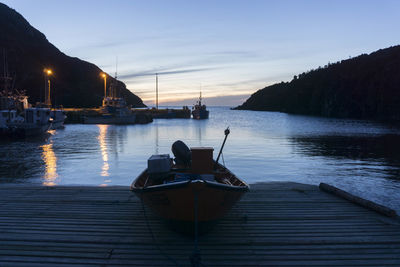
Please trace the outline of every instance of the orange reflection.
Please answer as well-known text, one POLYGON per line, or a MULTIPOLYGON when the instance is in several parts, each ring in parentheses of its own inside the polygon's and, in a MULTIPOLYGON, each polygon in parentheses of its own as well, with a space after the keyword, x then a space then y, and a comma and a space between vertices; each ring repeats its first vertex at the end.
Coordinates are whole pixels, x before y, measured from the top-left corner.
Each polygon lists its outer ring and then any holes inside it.
POLYGON ((52 143, 48 143, 50 144, 43 145, 41 148, 43 149, 42 158, 45 164, 45 172, 43 185, 48 186, 52 186, 56 185, 55 181, 58 176, 57 171, 57 159, 55 154, 53 150, 52 143))
POLYGON ((105 177, 109 176, 109 169, 108 156, 107 147, 106 136, 109 125, 97 125, 99 128, 100 133, 99 134, 98 138, 100 146, 103 162, 102 170, 101 172, 101 176, 105 177))

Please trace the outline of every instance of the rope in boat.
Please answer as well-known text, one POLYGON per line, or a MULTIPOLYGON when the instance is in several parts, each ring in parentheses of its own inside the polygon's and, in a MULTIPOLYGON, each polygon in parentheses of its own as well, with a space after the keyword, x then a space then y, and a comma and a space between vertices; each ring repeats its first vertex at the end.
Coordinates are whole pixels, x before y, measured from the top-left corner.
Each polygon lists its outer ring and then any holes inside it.
POLYGON ((194 214, 195 226, 194 224, 195 235, 194 246, 192 254, 190 257, 191 266, 196 267, 203 266, 207 266, 201 262, 201 255, 198 244, 198 234, 199 236, 198 229, 198 193, 197 189, 194 193, 194 214))
POLYGON ((155 238, 154 234, 148 220, 144 204, 142 196, 141 198, 140 196, 142 208, 144 215, 145 220, 148 231, 150 232, 153 243, 159 251, 161 255, 171 262, 176 266, 180 266, 177 261, 172 258, 172 257, 165 253, 159 245, 156 239, 155 238))
POLYGON ((197 190, 195 190, 194 195, 194 235, 195 239, 194 242, 194 246, 193 251, 191 257, 190 255, 191 266, 196 267, 197 267, 200 265, 201 261, 201 256, 200 251, 198 247, 198 194, 197 190))

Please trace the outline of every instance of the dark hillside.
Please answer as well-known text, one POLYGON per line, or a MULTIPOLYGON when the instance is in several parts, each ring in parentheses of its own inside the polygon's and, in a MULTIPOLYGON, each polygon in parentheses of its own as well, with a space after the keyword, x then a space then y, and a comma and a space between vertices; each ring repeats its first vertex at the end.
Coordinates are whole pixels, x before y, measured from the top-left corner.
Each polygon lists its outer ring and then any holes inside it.
MULTIPOLYGON (((101 105, 104 90, 103 81, 100 76, 101 70, 95 65, 85 61, 65 55, 49 42, 43 34, 34 28, 17 12, 0 3, 0 56, 1 60, 0 69, 0 74, 3 75, 3 54, 6 53, 8 61, 8 69, 15 82, 14 88, 21 90, 26 90, 30 103, 34 103, 44 99, 44 77, 43 68, 51 68, 55 75, 51 78, 52 98, 53 104, 60 105, 64 105, 64 107, 95 107, 101 105)), ((144 105, 141 99, 127 89, 124 83, 118 81, 118 88, 129 104, 138 107, 143 107, 144 105)), ((108 83, 109 85, 113 77, 108 77, 108 83)))
POLYGON ((269 111, 278 111, 291 113, 335 117, 370 119, 400 120, 400 46, 395 46, 374 52, 368 55, 364 54, 354 58, 342 61, 295 76, 290 82, 271 85, 254 93, 248 100, 236 109, 260 110, 269 111))

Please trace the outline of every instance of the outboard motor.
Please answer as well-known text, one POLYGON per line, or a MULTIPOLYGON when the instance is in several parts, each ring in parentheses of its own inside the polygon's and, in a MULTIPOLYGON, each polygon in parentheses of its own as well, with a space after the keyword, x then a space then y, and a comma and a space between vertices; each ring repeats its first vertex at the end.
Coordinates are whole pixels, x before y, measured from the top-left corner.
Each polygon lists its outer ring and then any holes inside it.
POLYGON ((182 165, 186 167, 190 167, 191 165, 191 152, 187 145, 183 142, 180 140, 176 141, 175 141, 172 146, 172 151, 175 157, 175 163, 178 165, 182 165))

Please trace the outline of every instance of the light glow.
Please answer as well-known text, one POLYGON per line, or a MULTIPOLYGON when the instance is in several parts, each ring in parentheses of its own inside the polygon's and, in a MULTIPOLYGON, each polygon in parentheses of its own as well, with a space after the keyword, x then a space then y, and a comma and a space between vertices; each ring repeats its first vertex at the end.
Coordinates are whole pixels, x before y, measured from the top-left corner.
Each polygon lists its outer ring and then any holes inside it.
POLYGON ((103 163, 100 175, 104 177, 108 177, 109 175, 109 168, 107 147, 106 137, 107 133, 107 128, 108 130, 109 125, 97 125, 99 128, 99 134, 98 138, 101 152, 102 156, 103 163))
POLYGON ((57 158, 54 152, 52 143, 51 143, 41 146, 43 150, 42 154, 42 158, 45 164, 45 172, 43 185, 46 186, 55 186, 56 184, 56 180, 58 176, 57 171, 57 158))
POLYGON ((46 69, 48 68, 44 69, 45 74, 47 74, 49 76, 53 74, 52 70, 50 69, 46 69))

